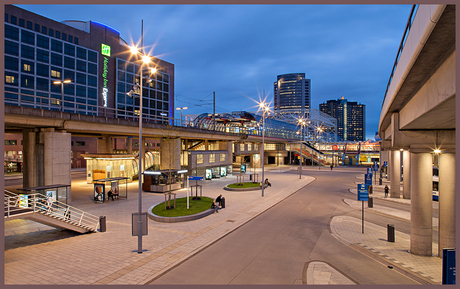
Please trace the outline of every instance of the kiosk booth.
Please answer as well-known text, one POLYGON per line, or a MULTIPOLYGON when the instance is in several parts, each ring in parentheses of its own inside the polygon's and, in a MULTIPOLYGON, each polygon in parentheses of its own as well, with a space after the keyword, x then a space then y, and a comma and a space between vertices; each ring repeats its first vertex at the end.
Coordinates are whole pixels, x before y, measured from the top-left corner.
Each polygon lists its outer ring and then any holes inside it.
POLYGON ((143 191, 152 192, 161 192, 159 193, 169 192, 171 185, 171 190, 178 190, 183 187, 184 179, 184 174, 188 172, 188 170, 165 170, 153 171, 145 170, 143 176, 144 174, 144 181, 142 185, 143 191))

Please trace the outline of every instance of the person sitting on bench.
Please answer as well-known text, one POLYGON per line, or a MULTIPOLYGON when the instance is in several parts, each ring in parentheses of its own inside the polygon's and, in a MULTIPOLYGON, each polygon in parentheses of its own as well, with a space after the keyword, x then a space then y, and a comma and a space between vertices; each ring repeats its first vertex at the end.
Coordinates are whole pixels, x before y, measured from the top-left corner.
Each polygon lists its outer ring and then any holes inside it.
POLYGON ((217 197, 214 201, 213 199, 213 202, 211 206, 211 209, 215 209, 215 212, 218 213, 219 208, 220 210, 219 204, 217 200, 217 197))
POLYGON ((218 202, 219 206, 222 206, 222 195, 220 195, 216 198, 216 202, 218 202))
POLYGON ((271 183, 268 181, 268 177, 265 181, 265 185, 267 185, 271 187, 271 183))
POLYGON ((111 197, 112 201, 114 201, 114 195, 112 191, 113 190, 109 190, 108 195, 108 201, 111 197))

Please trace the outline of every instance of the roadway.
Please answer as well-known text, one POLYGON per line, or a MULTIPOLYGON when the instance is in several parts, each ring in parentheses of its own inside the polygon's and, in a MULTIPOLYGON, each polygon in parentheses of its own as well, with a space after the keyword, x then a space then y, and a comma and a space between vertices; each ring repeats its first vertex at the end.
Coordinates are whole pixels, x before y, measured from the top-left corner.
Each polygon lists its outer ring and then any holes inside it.
MULTIPOLYGON (((230 284, 234 285, 247 284, 301 284, 305 281, 308 264, 312 261, 322 261, 332 266, 356 284, 418 284, 413 280, 389 268, 382 263, 370 258, 342 243, 332 236, 328 226, 332 216, 349 216, 361 219, 361 212, 345 204, 342 199, 351 197, 348 188, 355 187, 357 172, 339 168, 327 173, 323 170, 309 170, 304 173, 316 178, 316 180, 223 238, 153 281, 149 284, 230 284)), ((410 232, 410 222, 398 219, 389 220, 387 216, 366 212, 364 220, 383 226, 391 222, 399 231, 410 232)), ((410 211, 410 206, 379 199, 373 203, 410 211)))
MULTIPOLYGON (((410 230, 409 221, 403 217, 410 211, 410 205, 380 199, 383 193, 379 191, 379 198, 374 198, 374 209, 365 209, 366 234, 360 234, 361 206, 349 189, 356 188, 356 182, 362 182, 364 168, 309 169, 304 167, 301 181, 298 177, 295 167, 289 166, 278 167, 268 166, 266 174, 273 186, 266 189, 264 198, 260 198, 260 191, 237 193, 231 193, 222 189, 224 185, 235 181, 235 176, 202 183, 207 196, 216 197, 221 191, 226 198, 227 207, 216 214, 192 222, 172 224, 166 224, 149 221, 149 235, 144 237, 144 247, 147 251, 141 255, 135 253, 137 238, 131 236, 131 214, 138 205, 136 183, 128 184, 128 199, 100 204, 92 203, 92 184, 86 184, 84 172, 72 172, 72 205, 93 214, 107 216, 107 232, 81 235, 64 230, 59 230, 26 220, 5 221, 5 284, 237 284, 351 284, 422 284, 405 276, 421 276, 419 271, 428 272, 422 276, 434 276, 429 272, 439 272, 439 258, 417 258, 407 252, 407 234, 410 230), (378 227, 376 231, 383 231, 388 223, 394 224, 397 231, 397 242, 392 244, 385 241, 384 234, 374 234, 373 227, 378 227), (325 281, 317 280, 311 276, 328 274, 327 270, 317 269, 328 265, 338 271, 325 281), (48 254, 69 260, 56 268, 56 262, 39 257, 48 254), (383 215, 386 208, 397 209, 402 217, 394 218, 383 215), (24 276, 18 272, 28 267, 36 269, 36 274, 24 276), (380 257, 370 256, 358 248, 380 253, 380 257), (351 218, 356 227, 351 227, 347 218, 351 218), (402 272, 397 266, 406 265, 402 272), (422 269, 421 265, 432 265, 422 269), (388 269, 390 263, 395 269, 388 269), (25 246, 28 253, 23 255, 25 246), (337 276, 345 276, 338 281, 337 276), (73 264, 85 264, 77 267, 73 264), (54 272, 51 276, 45 272, 54 272)), ((164 200, 163 195, 144 193, 143 209, 164 200)), ((7 189, 22 188, 21 180, 8 179, 4 181, 7 189)), ((437 276, 427 284, 440 284, 437 276)), ((181 190, 179 194, 183 196, 185 192, 181 190)))

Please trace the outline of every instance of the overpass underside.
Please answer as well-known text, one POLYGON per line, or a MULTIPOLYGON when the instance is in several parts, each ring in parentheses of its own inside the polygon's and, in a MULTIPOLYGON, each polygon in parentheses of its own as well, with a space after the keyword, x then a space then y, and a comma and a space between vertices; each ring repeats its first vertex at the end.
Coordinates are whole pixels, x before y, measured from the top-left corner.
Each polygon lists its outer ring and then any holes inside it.
POLYGON ((380 160, 388 161, 390 185, 390 197, 411 199, 411 241, 410 250, 412 254, 432 256, 432 207, 433 167, 439 168, 439 237, 438 256, 442 256, 442 248, 455 248, 455 125, 456 79, 455 22, 455 5, 420 5, 415 16, 402 49, 384 100, 380 117, 379 134, 382 140, 380 160), (403 183, 403 192, 400 191, 401 178, 403 183))

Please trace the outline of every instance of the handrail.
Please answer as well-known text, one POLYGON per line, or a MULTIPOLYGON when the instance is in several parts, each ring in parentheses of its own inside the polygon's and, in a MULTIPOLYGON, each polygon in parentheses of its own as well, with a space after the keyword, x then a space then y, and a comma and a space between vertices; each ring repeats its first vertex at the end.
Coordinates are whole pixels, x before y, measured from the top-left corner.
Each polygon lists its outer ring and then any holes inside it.
POLYGON ((53 217, 74 225, 82 227, 90 231, 97 231, 99 224, 99 217, 88 213, 59 201, 54 201, 44 195, 39 193, 27 195, 24 197, 5 190, 4 204, 5 219, 11 216, 16 212, 30 212, 39 213, 53 217), (23 198, 24 203, 21 205, 21 198, 23 198))
POLYGON ((414 17, 414 12, 418 5, 413 5, 411 10, 410 15, 405 28, 400 44, 396 57, 386 88, 382 104, 382 109, 388 92, 388 90, 390 85, 397 65, 401 54, 405 44, 405 42, 409 33, 414 17))

